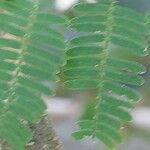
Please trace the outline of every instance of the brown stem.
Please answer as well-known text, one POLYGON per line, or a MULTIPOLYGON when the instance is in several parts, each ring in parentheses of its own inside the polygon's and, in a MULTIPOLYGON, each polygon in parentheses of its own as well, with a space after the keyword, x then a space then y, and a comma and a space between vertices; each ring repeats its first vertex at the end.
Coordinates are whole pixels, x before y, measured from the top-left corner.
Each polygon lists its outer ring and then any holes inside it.
MULTIPOLYGON (((45 116, 44 116, 40 123, 36 124, 30 126, 32 130, 34 133, 32 141, 27 145, 26 150, 63 150, 62 145, 62 144, 57 136, 55 131, 53 127, 53 124, 51 120, 48 116, 49 115, 45 116)), ((5 142, 1 143, 1 148, 0 150, 11 150, 5 142)))

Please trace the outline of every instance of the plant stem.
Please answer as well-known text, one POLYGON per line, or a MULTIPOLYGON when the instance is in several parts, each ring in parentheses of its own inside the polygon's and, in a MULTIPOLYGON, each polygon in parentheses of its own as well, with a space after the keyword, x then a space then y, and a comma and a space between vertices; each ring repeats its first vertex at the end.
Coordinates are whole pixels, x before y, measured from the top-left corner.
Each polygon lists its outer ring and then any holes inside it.
MULTIPOLYGON (((53 127, 53 124, 49 116, 47 115, 43 117, 40 123, 36 124, 34 124, 30 125, 30 127, 33 132, 33 138, 31 142, 27 145, 26 150, 63 150, 62 143, 61 143, 59 138, 57 136, 55 131, 53 127)), ((1 143, 1 148, 0 150, 11 150, 5 142, 1 143)))

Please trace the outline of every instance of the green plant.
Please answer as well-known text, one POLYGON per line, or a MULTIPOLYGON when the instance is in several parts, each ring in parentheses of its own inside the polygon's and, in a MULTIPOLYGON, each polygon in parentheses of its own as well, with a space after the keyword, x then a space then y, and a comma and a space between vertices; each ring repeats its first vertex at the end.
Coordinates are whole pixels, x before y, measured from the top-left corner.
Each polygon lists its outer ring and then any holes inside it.
POLYGON ((32 133, 28 127, 28 122, 35 123, 39 121, 41 117, 45 112, 46 106, 41 97, 43 93, 44 94, 50 96, 54 94, 52 89, 51 89, 44 84, 45 81, 49 82, 54 82, 58 80, 58 77, 55 75, 59 72, 59 68, 63 63, 63 55, 65 46, 64 42, 64 38, 62 34, 53 27, 55 26, 64 23, 65 19, 57 15, 44 12, 40 9, 44 0, 35 1, 21 0, 14 0, 10 1, 2 0, 0 2, 0 32, 3 32, 3 35, 0 39, 0 137, 4 139, 11 145, 13 149, 18 150, 24 150, 26 145, 30 141, 32 137, 32 133))
POLYGON ((122 141, 119 131, 123 124, 132 120, 130 112, 135 106, 135 103, 141 99, 139 93, 134 90, 130 85, 137 86, 144 84, 144 79, 139 75, 145 73, 146 70, 144 66, 136 62, 124 59, 113 57, 111 51, 113 45, 119 46, 120 50, 125 51, 138 56, 147 56, 147 44, 145 36, 147 31, 145 27, 145 20, 143 16, 135 11, 118 5, 116 0, 102 0, 98 3, 81 3, 76 5, 73 9, 76 12, 77 16, 72 19, 70 23, 70 27, 80 32, 84 32, 88 33, 74 38, 70 41, 70 47, 67 53, 67 64, 65 67, 65 74, 66 80, 65 84, 68 88, 77 89, 97 89, 96 101, 93 116, 87 120, 82 119, 78 123, 80 130, 72 134, 76 139, 80 139, 86 136, 96 137, 105 143, 109 148, 113 148, 122 141))
MULTIPOLYGON (((119 131, 123 123, 131 120, 130 110, 134 108, 135 103, 141 99, 139 93, 127 85, 142 85, 145 81, 140 75, 146 72, 145 67, 138 63, 130 60, 112 57, 111 53, 112 45, 119 46, 121 50, 130 52, 139 56, 143 56, 147 55, 147 41, 145 35, 147 31, 144 16, 131 9, 118 6, 115 0, 100 0, 96 3, 80 3, 73 8, 77 15, 68 23, 70 28, 86 34, 74 38, 69 43, 69 49, 66 53, 67 57, 67 63, 64 68, 65 86, 72 89, 97 89, 97 93, 94 112, 92 117, 88 120, 83 120, 79 121, 80 130, 74 133, 73 136, 80 139, 86 136, 96 137, 102 141, 110 148, 114 148, 117 144, 121 142, 121 137, 119 131)), ((54 91, 45 85, 43 81, 56 82, 58 79, 57 75, 61 67, 64 63, 64 50, 65 48, 64 35, 59 32, 59 25, 66 23, 66 18, 47 12, 42 12, 41 5, 46 2, 42 0, 0 0, 0 33, 4 33, 0 39, 0 138, 5 140, 16 150, 23 150, 32 137, 32 131, 29 129, 28 124, 38 122, 43 114, 45 113, 46 107, 42 99, 42 94, 52 96, 54 91)))

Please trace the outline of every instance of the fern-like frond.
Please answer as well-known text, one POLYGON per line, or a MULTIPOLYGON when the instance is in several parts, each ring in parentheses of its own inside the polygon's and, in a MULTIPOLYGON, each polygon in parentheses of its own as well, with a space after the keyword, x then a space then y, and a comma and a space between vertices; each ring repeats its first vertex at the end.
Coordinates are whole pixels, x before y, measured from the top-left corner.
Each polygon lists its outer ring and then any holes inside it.
POLYGON ((130 112, 134 107, 136 102, 140 100, 141 98, 140 94, 129 86, 132 85, 136 85, 140 86, 145 82, 141 75, 146 71, 145 67, 139 63, 130 60, 114 58, 111 54, 111 48, 112 44, 118 46, 122 50, 139 56, 143 56, 147 55, 147 43, 145 39, 145 34, 147 30, 145 26, 145 20, 143 15, 133 10, 117 5, 116 0, 101 0, 97 3, 78 3, 73 9, 77 15, 77 16, 70 21, 70 27, 79 32, 85 33, 86 34, 73 38, 70 42, 70 47, 67 53, 67 62, 64 73, 66 79, 65 86, 72 89, 98 89, 95 106, 95 109, 93 118, 89 120, 81 120, 79 123, 80 130, 72 134, 75 138, 80 139, 86 136, 96 137, 102 141, 110 148, 116 147, 116 144, 121 143, 121 137, 119 131, 124 122, 131 121, 132 118, 130 112))
POLYGON ((45 95, 52 96, 54 93, 52 88, 48 87, 44 84, 45 81, 50 82, 58 81, 58 77, 55 75, 59 72, 59 68, 63 63, 64 43, 64 39, 63 35, 59 31, 57 27, 65 22, 65 18, 59 16, 48 12, 43 12, 40 8, 43 0, 32 1, 28 0, 14 0, 10 1, 2 0, 0 2, 0 33, 3 33, 3 35, 0 39, 0 138, 1 138, 7 141, 9 145, 11 145, 14 150, 24 150, 26 144, 30 141, 32 137, 32 133, 29 129, 27 123, 30 122, 34 123, 38 122, 45 111, 46 107, 42 100, 41 95, 45 95))

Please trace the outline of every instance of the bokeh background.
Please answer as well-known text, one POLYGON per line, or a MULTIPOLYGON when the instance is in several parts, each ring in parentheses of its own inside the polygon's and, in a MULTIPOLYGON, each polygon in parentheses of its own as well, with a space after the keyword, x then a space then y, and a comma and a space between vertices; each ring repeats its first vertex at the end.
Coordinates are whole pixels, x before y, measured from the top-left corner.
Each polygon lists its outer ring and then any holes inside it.
MULTIPOLYGON (((45 100, 48 106, 48 111, 52 118, 54 122, 55 128, 62 141, 65 150, 105 150, 104 145, 99 141, 88 138, 78 141, 77 141, 71 137, 71 133, 77 129, 76 121, 82 116, 86 109, 90 110, 91 103, 93 94, 91 91, 85 91, 83 92, 79 91, 75 92, 64 89, 61 83, 56 87, 57 93, 56 97, 50 98, 45 96, 45 100)), ((130 54, 126 55, 115 52, 117 56, 124 57, 129 57, 129 58, 140 62, 146 66, 148 71, 145 75, 146 84, 137 89, 142 93, 143 97, 142 101, 139 103, 132 113, 133 117, 133 122, 129 124, 125 125, 121 132, 122 132, 124 139, 124 143, 119 146, 117 150, 150 150, 150 56, 146 56, 145 58, 141 58, 139 59, 130 55, 130 54)), ((120 5, 130 7, 142 13, 145 13, 150 10, 150 0, 120 0, 120 5)), ((70 17, 73 15, 69 8, 74 4, 80 1, 76 0, 56 0, 52 2, 54 2, 55 10, 70 17)), ((74 33, 70 31, 65 31, 67 38, 71 38, 74 33)), ((95 0, 89 0, 89 2, 93 2, 95 0)), ((89 110, 88 115, 91 115, 89 110)))

